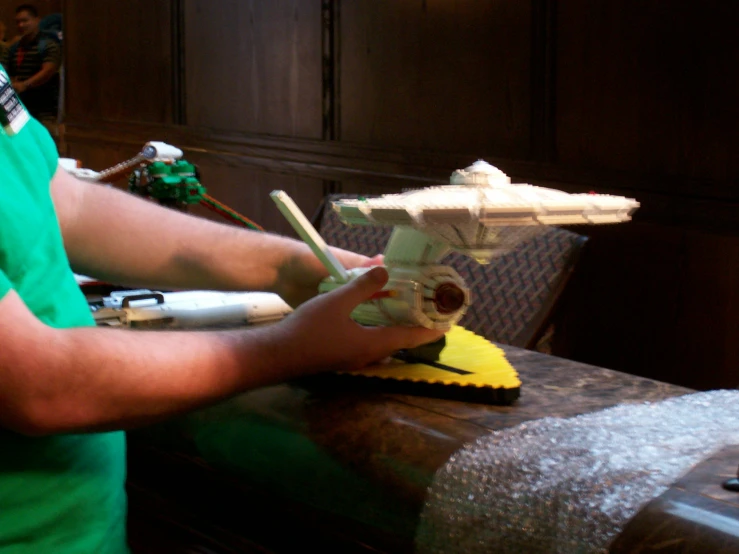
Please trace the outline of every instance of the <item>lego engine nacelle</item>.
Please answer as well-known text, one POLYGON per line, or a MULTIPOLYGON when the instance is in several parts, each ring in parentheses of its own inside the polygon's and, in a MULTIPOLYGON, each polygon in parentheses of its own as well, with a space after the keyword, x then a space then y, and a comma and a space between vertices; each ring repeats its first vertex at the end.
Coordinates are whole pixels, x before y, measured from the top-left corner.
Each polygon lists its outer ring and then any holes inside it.
MULTIPOLYGON (((368 302, 362 303, 351 314, 355 321, 368 325, 398 325, 421 326, 433 329, 448 330, 461 319, 470 303, 469 291, 463 280, 452 267, 441 265, 422 266, 386 266, 389 276, 388 282, 384 289, 368 302)), ((319 292, 328 292, 369 271, 372 268, 360 268, 347 271, 348 279, 329 277, 320 284, 319 292)))
MULTIPOLYGON (((390 279, 384 288, 368 301, 361 304, 352 312, 353 319, 361 324, 372 325, 397 325, 418 326, 447 331, 462 318, 470 302, 469 290, 464 281, 453 268, 437 263, 449 249, 447 244, 410 227, 398 226, 393 231, 384 254, 384 262, 390 279)), ((346 270, 333 255, 325 242, 288 195, 282 191, 274 191, 271 196, 283 214, 328 270, 331 275, 319 285, 319 292, 327 292, 344 285, 371 269, 366 267, 346 270)))

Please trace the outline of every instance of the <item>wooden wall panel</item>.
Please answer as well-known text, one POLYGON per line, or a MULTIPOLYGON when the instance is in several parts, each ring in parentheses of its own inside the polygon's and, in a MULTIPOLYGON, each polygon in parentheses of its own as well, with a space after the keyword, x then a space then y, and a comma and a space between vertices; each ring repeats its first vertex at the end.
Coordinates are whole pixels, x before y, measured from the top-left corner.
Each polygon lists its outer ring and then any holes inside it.
POLYGON ((675 341, 676 354, 682 374, 680 379, 698 388, 739 387, 739 305, 739 236, 717 236, 705 233, 692 231, 685 234, 685 263, 674 268, 681 279, 681 300, 674 329, 667 329, 680 339, 675 341))
MULTIPOLYGON (((338 182, 338 188, 337 193, 368 195, 372 195, 391 194, 399 192, 399 185, 397 182, 389 181, 385 182, 374 180, 359 178, 348 179, 338 182)), ((410 181, 402 183, 405 186, 400 188, 420 188, 428 185, 428 183, 419 182, 415 183, 410 181)))
POLYGON ((530 144, 530 109, 531 7, 529 3, 495 0, 456 2, 441 0, 404 0, 392 2, 342 2, 340 14, 340 136, 342 140, 378 146, 468 153, 472 156, 496 155, 524 159, 528 156, 530 144))
MULTIPOLYGON (((309 219, 323 198, 323 186, 321 180, 295 176, 282 175, 244 168, 224 165, 204 155, 193 152, 188 154, 188 160, 198 164, 201 174, 202 182, 212 196, 263 227, 266 231, 296 237, 296 233, 278 209, 269 195, 273 190, 285 190, 309 219)), ((223 222, 227 221, 203 208, 197 207, 191 210, 192 214, 223 222)))
POLYGON ((311 138, 322 138, 322 81, 321 2, 293 0, 251 1, 233 0, 191 0, 185 3, 185 55, 188 63, 185 74, 187 103, 186 122, 191 125, 255 133, 311 138))
POLYGON ((590 236, 575 278, 571 284, 556 337, 555 351, 562 355, 595 364, 700 389, 739 386, 739 374, 736 369, 739 358, 739 297, 735 287, 739 274, 739 237, 719 236, 702 232, 642 223, 624 225, 572 229, 590 236))
POLYGON ((567 300, 563 307, 564 319, 555 336, 557 352, 577 359, 597 360, 602 366, 657 378, 679 374, 675 343, 685 338, 676 334, 675 322, 681 299, 681 277, 676 269, 684 264, 684 231, 648 224, 631 223, 626 225, 595 227, 573 227, 572 230, 589 236, 575 278, 571 283, 567 300))
POLYGON ((91 2, 80 0, 65 0, 65 34, 67 91, 66 98, 67 120, 102 119, 165 123, 172 123, 173 101, 173 89, 171 44, 172 18, 170 0, 127 0, 123 2, 91 2))
POLYGON ((739 58, 739 43, 736 39, 739 16, 735 3, 716 0, 701 2, 627 2, 608 0, 569 0, 558 3, 556 64, 557 82, 556 145, 559 162, 564 165, 636 172, 643 175, 665 175, 679 178, 731 180, 734 185, 720 190, 699 182, 680 192, 701 195, 727 194, 736 199, 739 162, 735 153, 739 138, 739 103, 739 80, 734 76, 739 58))
MULTIPOLYGON (((130 158, 137 154, 140 149, 130 145, 87 141, 78 141, 74 140, 67 144, 66 152, 60 154, 64 157, 68 157, 79 160, 85 168, 101 171, 130 158)), ((115 183, 120 184, 121 188, 125 188, 125 183, 115 183)))

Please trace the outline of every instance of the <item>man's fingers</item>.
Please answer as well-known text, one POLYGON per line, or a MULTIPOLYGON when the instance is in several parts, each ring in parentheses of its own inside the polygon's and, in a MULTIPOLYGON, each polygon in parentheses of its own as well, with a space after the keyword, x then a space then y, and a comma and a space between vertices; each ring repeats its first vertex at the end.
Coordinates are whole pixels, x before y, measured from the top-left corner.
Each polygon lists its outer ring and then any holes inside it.
POLYGON ((384 264, 384 258, 383 254, 378 254, 373 257, 368 259, 362 263, 361 267, 371 267, 384 264))
POLYGON ((434 342, 442 338, 445 334, 445 332, 433 329, 429 329, 421 327, 405 327, 399 337, 403 344, 399 349, 404 349, 413 348, 434 342))
POLYGON ((370 270, 353 280, 337 289, 333 292, 341 297, 341 302, 350 312, 361 303, 369 300, 376 293, 381 290, 388 280, 388 274, 386 268, 378 266, 370 270))
POLYGON ((379 335, 375 340, 377 344, 385 345, 389 350, 388 355, 399 350, 413 348, 434 342, 442 338, 446 332, 420 327, 392 326, 390 327, 377 327, 372 330, 379 335))
MULTIPOLYGON (((362 275, 337 289, 332 293, 340 297, 339 301, 344 309, 350 312, 360 304, 371 299, 388 283, 388 272, 384 267, 379 266, 371 269, 362 275)), ((422 327, 398 326, 376 327, 377 332, 384 334, 379 342, 388 345, 396 350, 408 348, 412 348, 433 342, 444 336, 445 332, 422 327)))

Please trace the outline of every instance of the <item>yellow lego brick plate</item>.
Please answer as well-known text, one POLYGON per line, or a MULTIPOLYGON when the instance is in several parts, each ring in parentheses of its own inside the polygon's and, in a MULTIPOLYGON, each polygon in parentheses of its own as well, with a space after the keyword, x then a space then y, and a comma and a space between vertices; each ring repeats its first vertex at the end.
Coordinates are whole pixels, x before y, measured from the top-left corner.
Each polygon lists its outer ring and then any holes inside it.
POLYGON ((519 396, 521 383, 516 371, 507 360, 503 351, 485 338, 458 326, 454 326, 446 335, 446 345, 436 363, 411 363, 394 359, 359 370, 341 373, 346 376, 363 377, 385 384, 392 383, 403 385, 397 391, 401 392, 497 404, 513 402, 519 396))

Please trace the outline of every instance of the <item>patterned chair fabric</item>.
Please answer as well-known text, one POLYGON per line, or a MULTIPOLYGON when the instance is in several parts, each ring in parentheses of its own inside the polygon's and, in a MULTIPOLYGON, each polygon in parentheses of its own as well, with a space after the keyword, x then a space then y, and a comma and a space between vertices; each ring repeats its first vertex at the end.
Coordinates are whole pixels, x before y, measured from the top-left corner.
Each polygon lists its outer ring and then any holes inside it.
MULTIPOLYGON (((546 328, 555 307, 575 266, 587 237, 552 226, 547 231, 521 244, 512 251, 495 258, 487 265, 481 265, 471 258, 455 252, 447 256, 442 262, 455 268, 470 288, 472 299, 471 305, 459 324, 495 342, 532 349, 546 328)), ((384 252, 393 227, 349 226, 343 223, 331 206, 331 202, 344 198, 356 198, 357 195, 338 194, 327 196, 313 219, 313 223, 327 244, 370 256, 384 252)))

